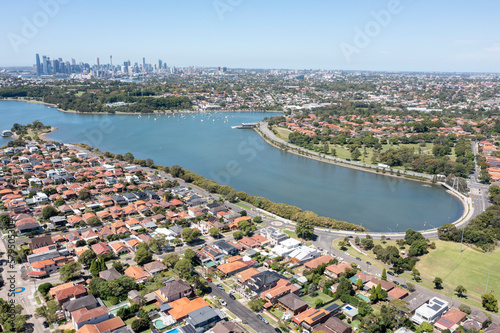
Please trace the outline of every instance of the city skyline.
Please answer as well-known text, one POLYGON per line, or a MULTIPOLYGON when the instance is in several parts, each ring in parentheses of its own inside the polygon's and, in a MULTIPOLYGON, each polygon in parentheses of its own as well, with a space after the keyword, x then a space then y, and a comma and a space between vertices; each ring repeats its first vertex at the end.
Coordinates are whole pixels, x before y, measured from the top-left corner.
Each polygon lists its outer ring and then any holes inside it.
POLYGON ((218 0, 200 3, 196 6, 184 3, 156 2, 148 8, 138 7, 116 2, 83 4, 59 0, 44 0, 27 7, 18 3, 9 4, 8 13, 0 26, 6 33, 0 44, 3 50, 0 66, 28 66, 33 64, 33 54, 56 55, 66 60, 78 56, 80 61, 93 64, 97 56, 104 64, 111 53, 116 64, 129 60, 140 63, 144 57, 154 64, 160 59, 175 67, 199 66, 203 67, 260 68, 397 71, 482 72, 499 72, 500 41, 495 34, 499 24, 494 17, 496 3, 476 3, 472 6, 464 1, 443 1, 437 4, 429 1, 389 1, 376 4, 365 2, 361 4, 305 4, 298 1, 273 3, 218 0), (80 17, 91 17, 81 21, 80 17))

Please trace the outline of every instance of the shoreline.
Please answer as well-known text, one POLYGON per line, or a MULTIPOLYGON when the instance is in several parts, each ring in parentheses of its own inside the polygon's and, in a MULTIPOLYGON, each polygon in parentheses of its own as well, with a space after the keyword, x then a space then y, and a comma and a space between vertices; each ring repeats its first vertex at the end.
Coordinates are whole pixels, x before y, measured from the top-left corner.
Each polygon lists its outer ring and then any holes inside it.
POLYGON ((223 109, 211 111, 182 110, 176 111, 162 111, 149 113, 131 112, 123 112, 119 111, 115 112, 82 112, 75 110, 67 110, 59 108, 56 104, 49 103, 32 99, 29 100, 9 98, 0 98, 0 101, 9 101, 26 102, 28 103, 45 105, 51 107, 56 108, 58 111, 66 113, 82 114, 97 115, 160 115, 183 114, 208 114, 220 112, 227 113, 283 113, 286 111, 274 111, 260 110, 262 111, 254 110, 229 110, 223 109))
MULTIPOLYGON (((474 210, 472 202, 468 202, 469 198, 462 194, 453 190, 451 190, 441 182, 433 183, 429 180, 424 180, 405 177, 403 174, 399 176, 395 174, 382 173, 374 170, 356 166, 346 163, 341 163, 311 155, 305 155, 297 153, 297 148, 289 145, 285 146, 291 149, 284 149, 270 138, 268 138, 265 134, 261 132, 259 127, 254 127, 253 130, 257 132, 266 143, 282 151, 288 152, 303 157, 333 165, 379 175, 391 177, 405 180, 409 180, 429 185, 435 185, 444 188, 445 192, 454 197, 459 202, 462 207, 462 211, 459 217, 454 221, 450 223, 458 227, 465 223, 465 226, 471 218, 467 219, 468 214, 473 214, 474 210)), ((418 232, 429 233, 439 228, 425 229, 418 232)), ((358 234, 360 233, 353 232, 353 234, 358 234)), ((402 234, 400 233, 391 233, 394 234, 402 234)), ((307 149, 303 151, 309 152, 307 149)))
MULTIPOLYGON (((403 174, 400 175, 380 172, 378 172, 372 168, 366 168, 358 166, 353 165, 348 163, 344 163, 318 157, 314 155, 306 155, 298 153, 296 149, 301 149, 303 148, 287 145, 287 147, 291 149, 286 150, 281 147, 269 138, 257 128, 255 127, 253 128, 265 142, 274 147, 280 150, 294 154, 303 157, 333 165, 347 168, 365 172, 379 175, 418 182, 426 184, 434 185, 438 185, 438 183, 434 183, 430 180, 425 180, 407 177, 403 174)), ((308 150, 302 149, 306 152, 311 152, 308 150)))
MULTIPOLYGON (((321 162, 325 162, 334 165, 353 169, 359 171, 369 172, 373 174, 378 174, 384 176, 388 176, 397 178, 401 178, 405 180, 411 180, 426 184, 441 185, 438 183, 433 183, 429 180, 424 180, 408 178, 403 175, 400 175, 378 172, 353 165, 341 163, 315 156, 306 155, 300 154, 296 151, 298 148, 287 146, 291 149, 286 150, 266 136, 265 134, 260 131, 260 128, 254 128, 259 135, 270 145, 278 149, 321 162)), ((471 211, 470 207, 463 198, 461 198, 461 194, 455 193, 452 191, 445 191, 455 197, 460 203, 462 207, 462 213, 458 219, 451 223, 460 225, 466 217, 466 212, 471 211)), ((56 127, 51 127, 50 131, 40 134, 39 138, 46 141, 54 142, 58 142, 47 137, 48 135, 53 133, 59 129, 56 127)), ((81 113, 74 111, 64 111, 49 103, 31 100, 32 101, 23 101, 25 102, 37 104, 43 104, 57 109, 62 112, 77 113, 81 113)), ((433 229, 427 229, 424 231, 435 230, 433 229)), ((17 102, 22 100, 13 100, 17 102)), ((8 100, 7 98, 2 100, 8 100)))

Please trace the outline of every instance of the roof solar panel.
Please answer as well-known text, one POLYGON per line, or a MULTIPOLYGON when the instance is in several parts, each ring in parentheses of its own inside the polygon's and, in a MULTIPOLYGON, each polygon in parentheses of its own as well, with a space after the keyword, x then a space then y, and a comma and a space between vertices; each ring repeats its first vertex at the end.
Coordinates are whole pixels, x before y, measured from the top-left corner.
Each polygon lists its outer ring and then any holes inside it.
POLYGON ((435 302, 433 303, 436 303, 442 306, 443 305, 445 304, 441 301, 437 299, 432 300, 435 302))

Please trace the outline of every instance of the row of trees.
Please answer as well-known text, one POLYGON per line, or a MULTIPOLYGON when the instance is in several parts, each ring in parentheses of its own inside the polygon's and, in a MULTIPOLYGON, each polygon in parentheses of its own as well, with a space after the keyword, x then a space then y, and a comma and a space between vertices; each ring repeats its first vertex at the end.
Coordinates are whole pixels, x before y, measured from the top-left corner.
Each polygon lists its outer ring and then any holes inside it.
POLYGON ((325 217, 319 217, 316 213, 308 211, 303 211, 298 207, 280 203, 275 203, 263 197, 256 196, 252 196, 244 192, 237 192, 229 186, 220 185, 213 181, 184 169, 177 165, 175 165, 169 168, 156 166, 162 170, 182 179, 187 182, 200 187, 212 193, 216 193, 224 196, 227 200, 235 202, 239 200, 247 202, 254 206, 270 212, 287 219, 290 219, 297 222, 306 220, 317 226, 326 227, 334 229, 346 230, 363 231, 367 229, 354 224, 325 217))

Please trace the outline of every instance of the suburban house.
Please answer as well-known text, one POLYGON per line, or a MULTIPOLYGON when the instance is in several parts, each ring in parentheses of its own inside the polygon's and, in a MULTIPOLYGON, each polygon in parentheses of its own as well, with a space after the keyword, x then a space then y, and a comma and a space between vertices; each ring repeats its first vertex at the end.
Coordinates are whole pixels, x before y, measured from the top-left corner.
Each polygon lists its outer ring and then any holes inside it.
POLYGON ((248 288, 254 293, 258 295, 274 287, 278 284, 278 281, 282 279, 286 280, 286 278, 280 274, 272 271, 264 271, 253 276, 242 284, 245 289, 248 288))
POLYGON ((99 307, 88 310, 86 308, 82 308, 71 313, 72 321, 75 328, 79 329, 85 325, 89 325, 96 324, 100 323, 109 319, 109 313, 107 307, 103 305, 99 307))
POLYGON ((294 293, 299 292, 300 288, 294 285, 289 281, 285 279, 281 279, 277 282, 276 286, 266 291, 261 294, 262 298, 267 301, 264 305, 265 308, 268 308, 277 303, 278 299, 290 293, 294 293))
POLYGON ((352 268, 350 264, 345 263, 341 263, 337 265, 333 264, 329 266, 327 266, 324 272, 325 275, 331 278, 338 278, 340 274, 344 273, 347 270, 345 269, 350 269, 352 268))
POLYGON ((167 269, 167 268, 164 264, 159 261, 152 261, 152 262, 145 264, 144 265, 144 269, 152 276, 154 276, 158 274, 167 269))
POLYGON ((167 283, 166 285, 155 292, 161 299, 164 303, 168 302, 172 302, 185 297, 189 298, 193 296, 194 294, 192 286, 183 280, 176 280, 167 283))
POLYGON ((327 333, 352 333, 352 327, 346 323, 336 317, 331 317, 324 323, 320 324, 314 328, 313 332, 319 331, 327 333))
POLYGON ((135 279, 136 283, 141 283, 145 281, 149 278, 152 277, 146 272, 145 272, 143 268, 136 266, 129 266, 124 272, 126 276, 127 275, 135 279))
POLYGON ((290 293, 283 296, 281 297, 277 300, 279 305, 285 310, 285 312, 292 314, 295 316, 304 311, 308 308, 308 303, 294 293, 290 293))
POLYGON ((218 240, 220 241, 217 241, 212 244, 213 248, 222 253, 226 255, 235 255, 238 253, 238 249, 234 246, 223 240, 218 240))
POLYGON ((100 302, 92 295, 88 295, 80 298, 74 299, 67 302, 62 305, 62 309, 67 317, 69 317, 71 313, 82 308, 86 308, 88 310, 104 305, 100 302))
POLYGON ((437 319, 441 317, 448 309, 448 302, 447 302, 436 297, 430 299, 429 303, 424 304, 417 309, 416 308, 415 314, 410 318, 414 323, 418 325, 425 321, 432 324, 437 321, 437 319))
POLYGON ((97 324, 86 324, 75 333, 123 333, 127 332, 126 325, 120 317, 115 317, 104 321, 97 324))
POLYGON ((115 268, 112 268, 107 270, 99 272, 99 277, 107 281, 109 281, 117 279, 122 276, 115 268))
POLYGON ((329 318, 331 314, 324 309, 320 309, 310 308, 294 317, 292 321, 301 326, 305 329, 310 331, 314 327, 319 324, 325 322, 329 318))

